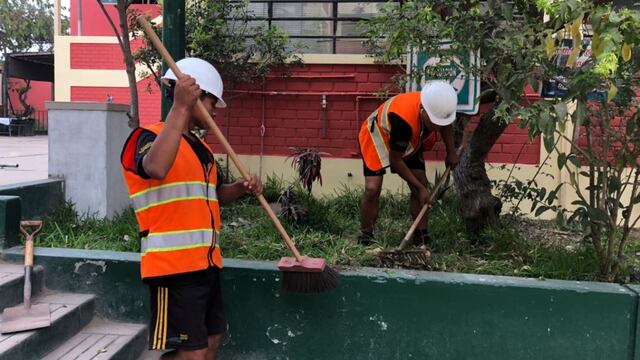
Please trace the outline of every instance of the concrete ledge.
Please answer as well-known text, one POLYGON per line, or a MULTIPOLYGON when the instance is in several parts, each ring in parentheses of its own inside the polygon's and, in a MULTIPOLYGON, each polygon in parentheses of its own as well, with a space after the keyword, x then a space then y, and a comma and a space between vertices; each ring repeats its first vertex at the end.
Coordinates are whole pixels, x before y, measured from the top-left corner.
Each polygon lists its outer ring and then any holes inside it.
POLYGON ((19 228, 19 224, 21 216, 21 202, 19 196, 14 196, 0 195, 0 249, 12 247, 18 244, 19 228))
POLYGON ((130 106, 127 104, 122 104, 91 102, 54 102, 48 101, 44 103, 47 110, 72 110, 95 111, 121 111, 126 112, 130 110, 130 106))
POLYGON ((0 195, 6 195, 19 196, 21 203, 21 219, 29 220, 41 218, 63 204, 64 200, 64 181, 61 179, 48 179, 20 183, 4 186, 0 186, 0 195))
MULTIPOLYGON (((311 359, 325 358, 346 359, 633 359, 635 350, 637 293, 628 288, 614 284, 513 278, 366 268, 342 272, 341 288, 327 294, 313 295, 288 294, 280 291, 280 274, 274 263, 236 260, 226 260, 223 274, 223 291, 230 331, 223 350, 225 359, 273 359, 278 358, 311 359)), ((54 289, 96 293, 98 314, 111 318, 147 321, 148 293, 139 280, 138 254, 64 249, 36 248, 36 263, 45 267, 47 286, 54 289)), ((5 259, 20 261, 22 252, 19 247, 4 252, 5 259)))

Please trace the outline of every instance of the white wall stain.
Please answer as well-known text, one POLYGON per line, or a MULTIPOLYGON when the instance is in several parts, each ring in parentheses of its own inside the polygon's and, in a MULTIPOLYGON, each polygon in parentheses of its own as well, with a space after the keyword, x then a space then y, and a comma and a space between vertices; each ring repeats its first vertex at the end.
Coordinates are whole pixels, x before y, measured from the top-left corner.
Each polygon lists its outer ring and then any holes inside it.
MULTIPOLYGON (((106 272, 107 266, 105 261, 104 261, 85 260, 87 261, 81 261, 74 264, 75 269, 74 270, 75 273, 79 273, 79 268, 84 265, 89 264, 97 266, 101 268, 102 272, 102 273, 106 272)), ((92 273, 92 275, 97 276, 97 273, 92 273)))
POLYGON ((388 328, 388 324, 384 321, 383 317, 379 315, 375 315, 370 317, 369 320, 377 323, 382 331, 386 331, 388 328))

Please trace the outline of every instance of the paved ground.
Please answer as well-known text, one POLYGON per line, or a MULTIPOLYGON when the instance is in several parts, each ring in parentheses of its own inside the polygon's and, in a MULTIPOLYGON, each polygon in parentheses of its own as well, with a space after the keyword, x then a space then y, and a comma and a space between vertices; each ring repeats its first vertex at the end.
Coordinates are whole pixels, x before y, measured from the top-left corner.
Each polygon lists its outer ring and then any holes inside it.
POLYGON ((18 168, 0 167, 0 186, 29 181, 47 179, 48 175, 48 136, 42 136, 14 137, 4 136, 0 136, 0 165, 18 165, 18 168))

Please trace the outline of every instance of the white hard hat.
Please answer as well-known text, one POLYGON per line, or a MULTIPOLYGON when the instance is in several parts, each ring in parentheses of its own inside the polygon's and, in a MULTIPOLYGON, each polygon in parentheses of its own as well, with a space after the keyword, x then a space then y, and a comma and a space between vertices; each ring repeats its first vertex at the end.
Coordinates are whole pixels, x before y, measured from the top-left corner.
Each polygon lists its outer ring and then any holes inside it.
POLYGON ((426 111, 432 123, 441 126, 447 126, 451 124, 455 121, 458 98, 456 90, 448 82, 442 81, 430 81, 422 88, 420 96, 422 106, 426 111))
MULTIPOLYGON (((192 57, 179 60, 176 64, 182 73, 193 77, 202 90, 211 94, 218 99, 216 106, 218 108, 226 108, 226 103, 222 100, 223 87, 223 83, 220 75, 213 65, 206 61, 199 58, 192 57)), ((161 79, 170 80, 177 80, 176 76, 170 68, 161 79)))

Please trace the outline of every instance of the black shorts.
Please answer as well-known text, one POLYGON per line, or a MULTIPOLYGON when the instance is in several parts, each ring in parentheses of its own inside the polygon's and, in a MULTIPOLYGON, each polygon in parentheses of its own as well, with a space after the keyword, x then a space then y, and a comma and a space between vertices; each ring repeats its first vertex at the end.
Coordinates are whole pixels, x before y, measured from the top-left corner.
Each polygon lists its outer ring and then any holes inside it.
POLYGON ((149 350, 182 349, 194 350, 208 348, 208 336, 225 333, 227 329, 227 323, 224 315, 220 282, 220 270, 213 267, 207 270, 164 278, 145 281, 150 287, 151 318, 149 332, 149 350))
MULTIPOLYGON (((425 168, 423 153, 421 147, 418 150, 403 160, 409 169, 414 170, 424 170, 425 168)), ((383 176, 386 172, 386 168, 376 171, 374 171, 368 168, 363 159, 363 168, 364 176, 383 176)), ((390 173, 396 173, 392 168, 390 173)))

